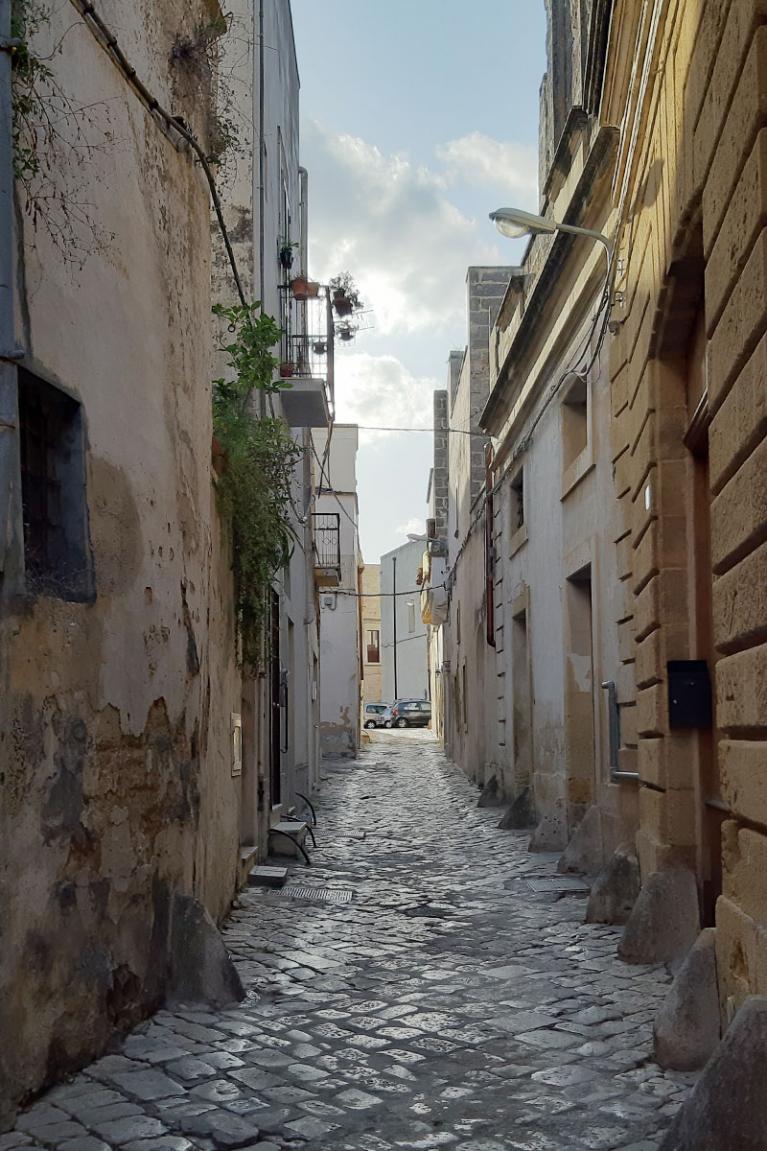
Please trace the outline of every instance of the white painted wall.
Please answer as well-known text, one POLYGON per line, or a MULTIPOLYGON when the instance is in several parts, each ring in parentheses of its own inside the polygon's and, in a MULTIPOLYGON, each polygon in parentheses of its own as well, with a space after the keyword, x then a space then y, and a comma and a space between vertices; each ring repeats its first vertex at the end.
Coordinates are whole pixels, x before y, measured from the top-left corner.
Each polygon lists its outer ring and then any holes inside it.
POLYGON ((425 546, 424 539, 409 542, 381 556, 381 644, 382 690, 385 699, 390 702, 397 698, 429 698, 426 627, 422 621, 420 613, 420 590, 416 582, 425 546), (396 658, 397 670, 395 690, 395 658, 394 635, 396 610, 396 658), (393 596, 394 591, 413 593, 393 596))
MULTIPOLYGON (((326 754, 355 755, 359 744, 361 691, 360 582, 359 574, 362 564, 358 534, 358 504, 356 486, 356 456, 358 448, 358 430, 356 425, 335 425, 321 486, 317 461, 314 466, 318 492, 316 512, 339 514, 341 566, 341 579, 338 589, 322 588, 319 593, 321 666, 320 687, 320 727, 322 752, 326 754)), ((315 451, 322 461, 325 457, 327 434, 321 430, 314 433, 315 451)))

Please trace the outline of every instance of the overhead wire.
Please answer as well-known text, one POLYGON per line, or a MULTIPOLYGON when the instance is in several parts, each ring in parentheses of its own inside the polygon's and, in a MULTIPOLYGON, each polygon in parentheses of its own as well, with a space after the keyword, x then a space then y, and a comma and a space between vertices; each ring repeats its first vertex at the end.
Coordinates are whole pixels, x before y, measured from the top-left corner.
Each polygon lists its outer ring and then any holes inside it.
MULTIPOLYGON (((127 82, 150 113, 161 121, 171 141, 177 136, 184 140, 194 153, 205 175, 219 231, 221 235, 238 298, 243 308, 248 306, 242 280, 224 216, 223 207, 209 159, 196 137, 181 117, 172 115, 140 79, 135 69, 123 52, 114 33, 101 17, 90 0, 70 0, 101 47, 111 58, 127 82)), ((288 489, 288 498, 298 524, 304 527, 308 521, 308 507, 302 514, 296 506, 292 492, 288 489)), ((269 393, 268 399, 271 416, 276 416, 272 397, 269 393)))
MULTIPOLYGON (((329 594, 346 595, 355 598, 365 599, 368 598, 394 598, 407 595, 414 596, 420 595, 423 588, 420 587, 415 589, 395 592, 362 593, 346 589, 326 589, 325 594, 329 594)), ((430 590, 441 588, 446 588, 445 582, 437 584, 429 584, 425 586, 430 590)))

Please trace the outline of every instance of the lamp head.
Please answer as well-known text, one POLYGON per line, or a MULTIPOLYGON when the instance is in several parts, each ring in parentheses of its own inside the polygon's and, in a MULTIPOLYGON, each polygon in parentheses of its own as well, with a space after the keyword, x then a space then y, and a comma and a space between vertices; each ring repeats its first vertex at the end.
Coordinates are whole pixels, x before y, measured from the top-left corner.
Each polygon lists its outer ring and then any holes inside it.
POLYGON ((499 232, 508 238, 517 239, 531 233, 554 233, 557 229, 557 225, 541 216, 517 209, 507 207, 498 209, 490 213, 490 219, 494 221, 499 232))

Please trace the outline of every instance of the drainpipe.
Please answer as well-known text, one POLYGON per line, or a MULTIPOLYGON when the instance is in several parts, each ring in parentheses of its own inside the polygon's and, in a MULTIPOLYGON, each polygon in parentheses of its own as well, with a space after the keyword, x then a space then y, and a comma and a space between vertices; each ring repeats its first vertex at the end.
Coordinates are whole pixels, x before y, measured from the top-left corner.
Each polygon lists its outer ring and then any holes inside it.
POLYGON ((0 592, 4 596, 14 589, 16 582, 20 585, 23 574, 22 563, 14 563, 13 556, 22 554, 20 543, 22 536, 21 513, 19 505, 19 463, 17 361, 23 353, 15 344, 14 299, 13 281, 14 271, 14 207, 12 75, 11 0, 0 0, 0 577, 0 592))
POLYGON ((300 230, 300 271, 308 279, 308 183, 309 175, 306 168, 300 165, 298 170, 299 180, 299 208, 300 230))
POLYGON ((611 781, 618 781, 629 780, 638 781, 640 777, 638 772, 620 770, 619 761, 620 733, 620 715, 617 697, 617 689, 614 681, 603 681, 601 686, 608 694, 609 740, 609 757, 610 777, 611 781))
MULTIPOLYGON (((259 100, 258 119, 259 221, 259 298, 263 305, 265 289, 265 225, 264 221, 265 201, 264 179, 265 175, 264 150, 264 136, 265 122, 264 99, 265 90, 264 69, 265 54, 264 47, 264 0, 259 0, 258 19, 259 100)), ((259 415, 262 420, 266 415, 266 397, 262 389, 259 393, 259 415)))
POLYGON ((396 614, 397 610, 396 587, 396 556, 392 556, 392 598, 393 620, 393 657, 394 679, 394 698, 393 703, 398 697, 397 637, 397 621, 396 614))

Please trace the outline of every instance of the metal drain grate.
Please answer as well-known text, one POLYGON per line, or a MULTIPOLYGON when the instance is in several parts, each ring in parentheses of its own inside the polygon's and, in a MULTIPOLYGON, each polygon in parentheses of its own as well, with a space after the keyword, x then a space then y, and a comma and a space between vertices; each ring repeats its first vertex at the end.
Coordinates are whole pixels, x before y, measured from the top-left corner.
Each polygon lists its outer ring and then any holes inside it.
POLYGON ((349 890, 292 886, 287 886, 279 890, 279 894, 285 897, 297 898, 342 904, 352 901, 353 892, 349 890))

